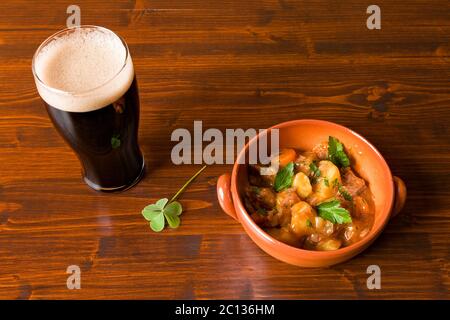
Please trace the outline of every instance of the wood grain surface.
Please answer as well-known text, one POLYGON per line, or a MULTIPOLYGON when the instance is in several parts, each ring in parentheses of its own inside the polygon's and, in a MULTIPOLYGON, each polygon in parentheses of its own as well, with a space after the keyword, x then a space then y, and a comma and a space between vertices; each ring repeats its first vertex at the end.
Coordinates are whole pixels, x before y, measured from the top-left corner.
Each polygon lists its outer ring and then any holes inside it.
POLYGON ((254 0, 236 0, 76 1, 81 9, 81 23, 106 26, 123 36, 130 47, 139 83, 141 104, 140 143, 146 158, 148 171, 143 181, 129 191, 115 194, 102 194, 92 191, 81 181, 80 166, 75 156, 53 128, 35 88, 31 70, 32 55, 41 42, 51 34, 65 27, 68 1, 0 1, 0 298, 29 299, 130 299, 297 298, 411 298, 416 299, 449 298, 450 164, 450 3, 446 1, 377 1, 382 13, 382 30, 366 29, 366 8, 373 3, 365 0, 332 1, 254 0), (282 263, 265 254, 247 236, 241 226, 223 213, 216 200, 215 182, 220 174, 231 170, 231 165, 210 166, 179 200, 185 208, 180 229, 153 233, 140 213, 143 207, 161 197, 170 197, 198 167, 193 165, 175 166, 170 162, 170 133, 177 128, 193 129, 193 120, 203 120, 204 128, 265 128, 280 122, 300 118, 325 119, 347 126, 363 135, 381 151, 394 173, 406 181, 409 194, 403 213, 392 220, 380 238, 366 251, 349 262, 325 269, 304 269, 282 263), (82 272, 80 290, 67 290, 66 267, 79 264, 82 272), (373 264, 380 265, 382 290, 368 290, 366 268, 373 264))

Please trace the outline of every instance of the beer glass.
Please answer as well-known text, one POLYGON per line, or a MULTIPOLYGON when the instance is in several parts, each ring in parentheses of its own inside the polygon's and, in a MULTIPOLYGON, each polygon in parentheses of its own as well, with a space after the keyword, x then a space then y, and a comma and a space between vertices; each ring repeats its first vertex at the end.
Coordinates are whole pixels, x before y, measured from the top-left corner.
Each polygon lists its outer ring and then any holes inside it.
POLYGON ((56 129, 77 155, 81 163, 83 180, 92 188, 99 191, 113 191, 124 190, 136 184, 143 176, 145 163, 138 144, 139 106, 138 90, 132 61, 126 42, 112 31, 102 27, 87 25, 63 30, 51 36, 40 45, 33 57, 32 69, 38 92, 56 129))

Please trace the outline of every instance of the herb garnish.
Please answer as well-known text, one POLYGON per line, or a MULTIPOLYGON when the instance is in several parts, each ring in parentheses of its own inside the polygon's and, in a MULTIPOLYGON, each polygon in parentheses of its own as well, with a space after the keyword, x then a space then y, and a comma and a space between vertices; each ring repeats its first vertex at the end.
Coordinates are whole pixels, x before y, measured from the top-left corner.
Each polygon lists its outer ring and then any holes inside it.
POLYGON ((338 189, 339 193, 342 195, 344 199, 348 201, 352 201, 353 199, 353 198, 350 193, 346 191, 344 187, 341 184, 338 189))
POLYGON ((308 218, 306 221, 306 226, 310 228, 312 228, 313 225, 312 224, 310 220, 308 218))
POLYGON ((116 149, 120 147, 121 145, 120 134, 113 134, 113 136, 111 138, 111 145, 113 149, 116 149))
POLYGON ((282 191, 284 189, 288 188, 292 185, 294 173, 294 163, 290 161, 285 167, 278 171, 274 183, 274 189, 278 192, 282 191))
POLYGON ((341 167, 346 167, 350 166, 350 161, 347 155, 344 150, 343 144, 337 139, 331 136, 329 136, 328 145, 328 156, 329 160, 333 162, 336 166, 341 167))
POLYGON ((182 212, 182 208, 181 204, 177 201, 175 201, 178 197, 187 187, 207 166, 205 165, 186 182, 177 192, 170 200, 170 201, 166 198, 159 199, 156 203, 148 205, 142 210, 142 214, 147 221, 150 221, 150 227, 153 231, 158 232, 162 231, 165 226, 165 222, 166 220, 170 228, 177 228, 180 224, 180 216, 182 212))
POLYGON ((349 211, 344 208, 340 207, 340 202, 337 200, 333 200, 328 202, 322 203, 316 207, 320 217, 333 223, 334 224, 338 224, 351 223, 352 221, 349 211))
POLYGON ((257 195, 259 195, 261 191, 259 187, 253 186, 251 188, 253 192, 257 195))
POLYGON ((260 215, 264 216, 268 215, 268 211, 267 213, 266 209, 262 208, 258 208, 257 213, 260 215))
POLYGON ((337 187, 338 188, 338 192, 342 195, 345 200, 349 201, 353 201, 353 197, 352 196, 343 186, 336 178, 333 182, 333 187, 337 187))
POLYGON ((310 171, 312 172, 314 177, 320 177, 321 173, 320 169, 317 166, 315 162, 311 162, 309 166, 310 171))
POLYGON ((333 187, 338 187, 340 184, 339 180, 336 178, 333 180, 333 187))

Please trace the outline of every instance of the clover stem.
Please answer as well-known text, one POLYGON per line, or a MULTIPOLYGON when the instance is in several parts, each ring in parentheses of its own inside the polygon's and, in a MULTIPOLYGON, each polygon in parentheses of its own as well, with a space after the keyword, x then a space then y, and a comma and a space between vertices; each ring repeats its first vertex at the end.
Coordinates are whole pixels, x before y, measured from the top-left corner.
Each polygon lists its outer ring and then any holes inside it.
POLYGON ((170 200, 168 203, 168 204, 171 203, 177 199, 178 197, 188 186, 200 173, 206 169, 207 165, 205 165, 199 170, 185 183, 177 192, 170 200))

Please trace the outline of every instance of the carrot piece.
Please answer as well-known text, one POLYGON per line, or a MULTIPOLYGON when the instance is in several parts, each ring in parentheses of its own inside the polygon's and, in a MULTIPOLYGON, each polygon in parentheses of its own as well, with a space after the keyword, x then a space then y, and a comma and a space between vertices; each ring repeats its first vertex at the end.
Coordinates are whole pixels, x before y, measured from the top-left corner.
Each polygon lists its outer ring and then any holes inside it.
POLYGON ((284 167, 291 162, 295 161, 297 155, 294 149, 286 148, 285 149, 281 149, 280 153, 278 156, 279 165, 282 169, 284 167))

